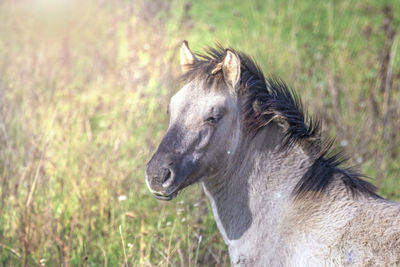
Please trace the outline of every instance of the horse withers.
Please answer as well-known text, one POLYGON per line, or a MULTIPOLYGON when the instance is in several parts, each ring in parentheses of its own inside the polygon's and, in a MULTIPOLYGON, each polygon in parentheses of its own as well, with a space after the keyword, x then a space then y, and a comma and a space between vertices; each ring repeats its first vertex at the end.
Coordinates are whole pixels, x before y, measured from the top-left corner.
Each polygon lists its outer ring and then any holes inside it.
POLYGON ((172 200, 180 190, 200 181, 210 201, 218 229, 229 249, 232 266, 391 266, 400 265, 400 204, 381 198, 376 194, 373 186, 362 179, 362 175, 341 166, 342 160, 339 154, 329 153, 331 141, 322 140, 320 133, 320 124, 306 113, 298 96, 281 81, 274 78, 265 79, 261 69, 245 54, 231 49, 211 48, 204 54, 192 54, 185 40, 180 51, 184 85, 171 99, 169 105, 170 124, 165 135, 146 168, 146 182, 150 190, 158 200, 172 200))

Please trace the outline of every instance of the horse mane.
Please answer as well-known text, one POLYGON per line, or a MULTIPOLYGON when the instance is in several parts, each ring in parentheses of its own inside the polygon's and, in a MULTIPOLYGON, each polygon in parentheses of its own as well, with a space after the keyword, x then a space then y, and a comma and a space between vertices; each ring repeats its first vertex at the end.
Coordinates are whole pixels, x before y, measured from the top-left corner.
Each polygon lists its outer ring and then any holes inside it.
MULTIPOLYGON (((320 133, 321 129, 320 121, 309 115, 297 93, 286 85, 284 81, 275 77, 265 78, 260 66, 251 58, 242 52, 228 48, 239 56, 241 64, 240 85, 238 89, 238 93, 241 104, 242 121, 244 125, 243 130, 253 137, 274 119, 284 120, 288 125, 282 141, 281 149, 288 149, 297 143, 307 143, 315 160, 308 170, 296 185, 292 193, 295 199, 307 195, 316 195, 325 191, 334 179, 335 174, 339 174, 343 183, 353 196, 360 194, 376 196, 376 187, 364 180, 365 176, 350 168, 343 167, 343 163, 347 161, 342 150, 332 153, 333 139, 322 140, 320 133)), ((182 81, 187 82, 197 79, 202 80, 207 88, 219 88, 224 82, 222 71, 216 70, 226 55, 226 49, 217 43, 216 48, 207 47, 205 54, 196 53, 197 60, 190 67, 189 71, 182 75, 182 81)))

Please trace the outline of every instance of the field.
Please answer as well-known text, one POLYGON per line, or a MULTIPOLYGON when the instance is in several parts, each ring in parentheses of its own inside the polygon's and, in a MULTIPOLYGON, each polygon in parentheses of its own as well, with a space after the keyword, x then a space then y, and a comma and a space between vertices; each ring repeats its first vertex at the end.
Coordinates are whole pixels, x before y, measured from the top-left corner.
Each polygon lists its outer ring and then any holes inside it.
POLYGON ((166 108, 169 99, 180 87, 178 49, 182 40, 186 39, 194 51, 200 52, 208 45, 212 46, 217 42, 246 52, 255 58, 267 74, 278 76, 298 91, 310 112, 322 119, 325 136, 336 136, 336 145, 343 148, 351 158, 347 165, 356 165, 378 186, 381 196, 400 201, 400 6, 396 0, 280 1, 225 1, 137 0, 87 1, 66 13, 56 6, 46 11, 32 0, 5 0, 0 2, 0 266, 229 266, 227 250, 216 228, 209 204, 199 184, 187 189, 171 202, 159 202, 152 197, 144 182, 145 164, 161 139, 168 123, 166 108))

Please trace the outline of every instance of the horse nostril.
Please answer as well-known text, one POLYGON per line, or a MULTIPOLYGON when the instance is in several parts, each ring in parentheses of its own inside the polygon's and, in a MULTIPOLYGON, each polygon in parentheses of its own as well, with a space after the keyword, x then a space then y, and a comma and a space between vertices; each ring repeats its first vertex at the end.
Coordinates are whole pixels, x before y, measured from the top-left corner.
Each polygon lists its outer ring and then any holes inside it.
POLYGON ((162 187, 167 188, 171 186, 174 180, 174 176, 170 169, 169 168, 165 168, 163 173, 162 182, 162 187))

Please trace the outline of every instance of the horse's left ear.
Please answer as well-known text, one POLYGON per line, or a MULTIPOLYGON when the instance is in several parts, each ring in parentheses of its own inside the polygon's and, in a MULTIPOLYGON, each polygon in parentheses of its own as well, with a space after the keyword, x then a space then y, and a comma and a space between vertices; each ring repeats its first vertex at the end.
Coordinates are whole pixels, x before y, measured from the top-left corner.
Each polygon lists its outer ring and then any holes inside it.
POLYGON ((180 62, 182 73, 184 73, 184 74, 190 70, 191 69, 191 65, 196 61, 196 58, 189 48, 188 43, 186 40, 184 40, 181 46, 180 51, 180 62))
POLYGON ((226 55, 222 63, 222 69, 224 77, 225 82, 233 89, 236 89, 237 84, 239 83, 240 77, 240 60, 238 55, 233 51, 229 49, 226 50, 226 55))

